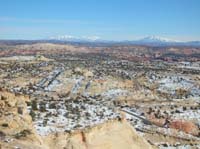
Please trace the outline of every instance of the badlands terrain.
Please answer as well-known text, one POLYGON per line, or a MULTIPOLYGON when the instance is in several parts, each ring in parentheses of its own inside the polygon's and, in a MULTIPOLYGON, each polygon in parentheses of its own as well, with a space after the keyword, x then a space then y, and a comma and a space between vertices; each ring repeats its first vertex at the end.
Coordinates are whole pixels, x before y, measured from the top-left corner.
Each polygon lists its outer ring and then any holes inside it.
POLYGON ((156 46, 120 44, 88 44, 72 43, 40 42, 35 41, 31 42, 23 41, 0 41, 0 149, 94 149, 122 149, 181 148, 193 149, 200 148, 200 48, 189 46, 156 46))

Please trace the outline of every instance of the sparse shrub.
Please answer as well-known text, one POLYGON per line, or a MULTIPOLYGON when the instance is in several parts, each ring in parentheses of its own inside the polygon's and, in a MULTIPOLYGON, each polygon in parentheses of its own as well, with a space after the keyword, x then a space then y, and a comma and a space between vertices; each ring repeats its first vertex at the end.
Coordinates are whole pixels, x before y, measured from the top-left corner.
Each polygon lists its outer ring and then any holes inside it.
POLYGON ((82 105, 81 104, 81 109, 84 110, 86 110, 86 107, 82 105))
POLYGON ((167 115, 168 114, 165 110, 163 113, 167 115))
POLYGON ((64 115, 67 119, 69 115, 69 114, 67 111, 64 115))
POLYGON ((18 107, 17 109, 18 113, 22 115, 23 113, 23 107, 18 107))
POLYGON ((30 112, 30 117, 31 115, 33 122, 35 119, 36 115, 34 111, 32 109, 30 112))
POLYGON ((31 134, 31 131, 27 129, 24 130, 14 135, 16 136, 13 136, 17 139, 19 139, 23 137, 26 137, 31 134))
POLYGON ((4 132, 0 131, 0 140, 3 140, 6 136, 6 134, 4 132))
POLYGON ((31 102, 32 110, 38 110, 37 106, 37 102, 38 101, 34 100, 31 102))
POLYGON ((43 122, 43 126, 46 126, 48 121, 48 119, 44 119, 43 122))
POLYGON ((85 113, 86 117, 90 117, 91 116, 90 113, 87 112, 85 113))
POLYGON ((149 111, 146 113, 150 115, 152 112, 153 112, 151 107, 149 107, 149 111))
POLYGON ((182 113, 178 110, 175 110, 175 113, 182 113))
POLYGON ((80 124, 78 124, 73 127, 75 128, 79 128, 83 126, 80 124))
POLYGON ((45 112, 46 110, 46 103, 44 102, 40 102, 39 107, 40 112, 45 112))
POLYGON ((6 123, 4 123, 0 126, 4 127, 8 127, 8 124, 6 123))
POLYGON ((59 109, 63 108, 61 106, 61 105, 58 104, 56 108, 59 109))
POLYGON ((31 106, 31 102, 26 102, 27 106, 31 106))
POLYGON ((117 116, 117 119, 118 121, 122 121, 122 118, 119 116, 117 116))
POLYGON ((164 143, 163 145, 164 147, 168 147, 168 144, 164 143))
POLYGON ((51 103, 49 106, 49 109, 56 109, 56 104, 55 103, 51 103))
POLYGON ((1 95, 1 100, 6 100, 7 98, 5 96, 1 95))
POLYGON ((45 117, 51 117, 52 113, 50 112, 46 114, 45 117))
POLYGON ((63 132, 69 133, 70 135, 71 131, 72 130, 66 130, 63 132))

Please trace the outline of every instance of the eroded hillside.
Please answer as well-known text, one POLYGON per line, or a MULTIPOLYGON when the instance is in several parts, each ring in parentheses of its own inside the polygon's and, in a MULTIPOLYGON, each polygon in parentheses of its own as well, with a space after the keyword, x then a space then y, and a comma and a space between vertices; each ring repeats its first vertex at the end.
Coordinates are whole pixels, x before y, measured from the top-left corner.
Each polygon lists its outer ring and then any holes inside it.
MULTIPOLYGON (((199 97, 200 99, 200 64, 198 60, 191 56, 191 53, 184 52, 185 47, 176 48, 170 47, 163 49, 159 47, 133 46, 127 46, 91 47, 85 46, 45 43, 46 44, 36 43, 38 44, 18 45, 10 45, 5 49, 1 51, 0 66, 1 107, 1 146, 11 148, 104 148, 122 148, 123 145, 127 148, 146 148, 151 146, 161 148, 180 148, 184 147, 195 148, 199 147, 200 124, 199 120, 200 108, 199 97), (166 54, 172 52, 177 54, 184 53, 181 57, 172 58, 174 55, 166 54), (168 58, 161 58, 164 54, 168 55, 168 58)), ((198 53, 200 49, 196 48, 193 52, 198 53)))
POLYGON ((29 98, 21 95, 16 95, 5 90, 1 89, 0 93, 1 101, 1 110, 0 129, 1 127, 0 136, 1 140, 0 145, 1 148, 15 148, 38 149, 53 149, 57 148, 82 149, 92 149, 111 148, 115 149, 119 148, 132 148, 137 149, 143 148, 147 149, 147 148, 151 149, 152 148, 143 138, 139 136, 127 122, 123 120, 111 120, 107 122, 100 125, 85 129, 79 130, 72 132, 62 132, 50 134, 45 137, 37 133, 33 126, 32 120, 27 111, 26 106, 26 102, 29 102, 29 98))

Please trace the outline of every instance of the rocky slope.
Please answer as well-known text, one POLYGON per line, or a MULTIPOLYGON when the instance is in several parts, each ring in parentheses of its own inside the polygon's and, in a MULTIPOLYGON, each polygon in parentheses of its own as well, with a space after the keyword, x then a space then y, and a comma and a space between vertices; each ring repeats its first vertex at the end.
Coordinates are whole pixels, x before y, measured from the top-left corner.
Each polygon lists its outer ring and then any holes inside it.
POLYGON ((46 143, 51 148, 59 148, 80 149, 103 149, 101 148, 110 149, 120 149, 124 148, 129 149, 141 149, 143 148, 148 149, 152 148, 145 140, 136 134, 136 133, 128 123, 124 121, 111 121, 104 124, 91 128, 82 131, 78 131, 71 134, 65 134, 63 133, 47 137, 44 139, 46 143))
POLYGON ((16 95, 9 92, 1 88, 0 93, 0 144, 0 148, 4 148, 11 149, 9 148, 38 149, 57 149, 61 148, 70 149, 103 149, 101 148, 110 149, 119 149, 124 148, 129 149, 150 149, 153 147, 147 143, 142 137, 138 136, 134 129, 124 120, 114 120, 89 128, 82 130, 77 130, 73 132, 65 132, 53 134, 46 136, 41 136, 37 134, 33 127, 31 118, 28 113, 26 103, 29 99, 28 97, 20 95, 16 95))

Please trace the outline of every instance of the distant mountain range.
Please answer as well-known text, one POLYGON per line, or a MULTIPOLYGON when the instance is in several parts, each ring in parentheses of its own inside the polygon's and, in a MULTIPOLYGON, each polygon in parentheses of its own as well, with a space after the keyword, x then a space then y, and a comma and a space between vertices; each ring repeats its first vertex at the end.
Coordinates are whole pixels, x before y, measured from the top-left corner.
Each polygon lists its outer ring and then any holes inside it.
POLYGON ((119 41, 103 40, 96 36, 86 37, 77 37, 65 35, 63 36, 52 37, 49 39, 55 41, 70 42, 87 43, 97 43, 114 44, 129 44, 144 45, 161 46, 198 46, 199 48, 200 44, 200 41, 188 41, 186 42, 174 40, 169 39, 160 37, 158 36, 150 36, 137 40, 129 40, 119 41))
POLYGON ((90 36, 78 37, 66 35, 62 36, 52 37, 51 38, 39 40, 0 40, 0 44, 14 45, 17 44, 23 44, 28 43, 26 44, 41 43, 45 42, 52 43, 59 43, 66 44, 70 43, 71 44, 75 44, 79 45, 82 44, 92 46, 96 46, 115 45, 135 45, 154 46, 187 46, 200 47, 200 41, 186 41, 188 42, 173 40, 156 36, 150 36, 137 40, 125 40, 121 41, 103 40, 100 38, 96 36, 90 36))
POLYGON ((168 45, 171 46, 169 45, 180 46, 200 46, 200 41, 186 41, 188 42, 173 40, 169 39, 156 36, 148 36, 150 37, 146 37, 142 39, 134 41, 130 41, 131 43, 138 44, 144 44, 153 45, 168 46, 168 45))
POLYGON ((95 42, 100 41, 100 38, 97 36, 85 36, 79 37, 68 35, 60 35, 62 36, 50 37, 51 40, 69 41, 70 42, 95 42))

